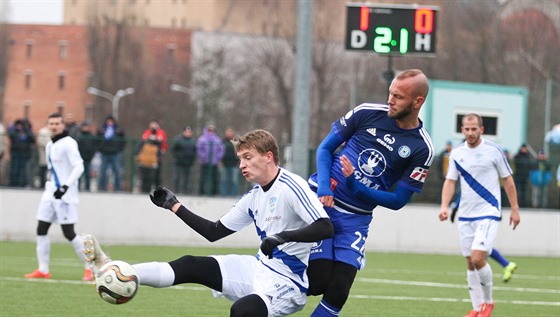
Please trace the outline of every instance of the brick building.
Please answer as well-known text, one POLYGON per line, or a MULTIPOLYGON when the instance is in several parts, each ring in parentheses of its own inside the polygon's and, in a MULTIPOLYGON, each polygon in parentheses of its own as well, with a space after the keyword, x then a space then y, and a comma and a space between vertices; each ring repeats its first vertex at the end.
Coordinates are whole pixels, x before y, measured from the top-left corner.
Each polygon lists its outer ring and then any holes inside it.
POLYGON ((4 115, 3 122, 6 127, 18 118, 28 118, 31 122, 35 131, 43 126, 49 113, 58 111, 62 113, 72 112, 76 118, 84 118, 85 106, 89 98, 85 92, 88 76, 91 72, 91 68, 88 62, 86 28, 77 26, 25 25, 11 25, 10 30, 9 60, 4 95, 4 115))
MULTIPOLYGON (((90 85, 94 72, 88 51, 88 28, 84 26, 58 25, 11 25, 9 30, 10 41, 8 67, 4 96, 3 123, 6 128, 17 119, 28 118, 32 124, 34 133, 44 124, 48 115, 53 112, 72 113, 77 121, 92 120, 92 109, 96 101, 95 97, 88 94, 86 90, 90 85)), ((172 64, 164 63, 168 58, 172 58, 176 64, 188 65, 190 61, 191 32, 187 30, 178 30, 147 28, 137 32, 141 38, 145 53, 142 61, 132 61, 132 63, 146 63, 156 66, 150 68, 150 75, 164 78, 173 76, 176 69, 172 64)))

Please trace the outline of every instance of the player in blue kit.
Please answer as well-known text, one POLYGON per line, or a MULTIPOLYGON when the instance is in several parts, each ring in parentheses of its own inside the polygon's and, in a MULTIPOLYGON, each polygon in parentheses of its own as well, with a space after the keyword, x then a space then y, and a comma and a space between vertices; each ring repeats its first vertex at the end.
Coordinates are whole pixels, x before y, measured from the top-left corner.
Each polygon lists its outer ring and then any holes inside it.
POLYGON ((420 192, 434 158, 434 151, 431 139, 418 116, 420 110, 426 99, 429 89, 428 78, 419 70, 412 69, 399 73, 393 81, 389 89, 388 105, 364 103, 358 106, 332 124, 332 129, 319 146, 317 152, 317 172, 310 177, 308 181, 312 189, 316 191, 335 228, 335 237, 320 241, 312 250, 308 272, 310 283, 308 294, 313 295, 323 294, 323 298, 311 316, 338 316, 348 297, 350 289, 357 273, 365 264, 365 243, 374 208, 379 205, 396 210, 402 208, 410 199, 415 192, 420 192), (342 145, 341 151, 336 150, 342 145), (394 191, 389 190, 395 185, 394 191))
MULTIPOLYGON (((333 227, 321 203, 302 178, 280 167, 277 142, 269 132, 262 130, 255 130, 233 140, 242 174, 249 181, 257 184, 234 204, 232 208, 217 221, 211 221, 196 215, 179 202, 171 191, 159 186, 150 197, 155 205, 170 210, 191 228, 211 242, 225 237, 253 224, 261 241, 260 249, 256 256, 248 255, 193 256, 187 255, 171 262, 151 262, 132 265, 137 271, 140 284, 155 287, 165 287, 186 283, 198 283, 213 289, 216 297, 223 296, 234 302, 230 310, 230 317, 252 317, 285 316, 301 310, 305 306, 308 283, 306 272, 312 242, 333 236, 333 227)), ((84 237, 84 252, 96 270, 109 260, 91 234, 84 237)))

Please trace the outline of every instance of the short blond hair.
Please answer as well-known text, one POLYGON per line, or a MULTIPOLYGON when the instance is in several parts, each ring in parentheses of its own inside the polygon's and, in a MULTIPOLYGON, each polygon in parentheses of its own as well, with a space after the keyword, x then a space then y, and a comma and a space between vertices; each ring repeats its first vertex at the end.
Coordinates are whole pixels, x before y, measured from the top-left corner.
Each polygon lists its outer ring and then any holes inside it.
POLYGON ((270 151, 273 155, 274 161, 276 165, 279 165, 279 148, 276 140, 273 135, 269 132, 261 129, 257 129, 246 133, 239 137, 234 138, 232 142, 234 145, 236 152, 247 149, 254 149, 260 154, 264 155, 270 151))

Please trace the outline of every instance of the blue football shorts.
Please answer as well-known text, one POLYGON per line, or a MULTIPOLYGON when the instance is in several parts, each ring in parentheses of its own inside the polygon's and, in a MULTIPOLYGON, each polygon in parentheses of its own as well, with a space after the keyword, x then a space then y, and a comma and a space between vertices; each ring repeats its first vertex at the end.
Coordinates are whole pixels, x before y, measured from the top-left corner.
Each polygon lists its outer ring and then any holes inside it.
POLYGON ((363 215, 340 211, 338 206, 333 208, 324 207, 334 227, 334 237, 320 241, 314 244, 311 250, 310 261, 318 259, 326 259, 346 263, 355 267, 359 270, 365 266, 365 244, 369 230, 369 225, 372 219, 372 215, 363 215))

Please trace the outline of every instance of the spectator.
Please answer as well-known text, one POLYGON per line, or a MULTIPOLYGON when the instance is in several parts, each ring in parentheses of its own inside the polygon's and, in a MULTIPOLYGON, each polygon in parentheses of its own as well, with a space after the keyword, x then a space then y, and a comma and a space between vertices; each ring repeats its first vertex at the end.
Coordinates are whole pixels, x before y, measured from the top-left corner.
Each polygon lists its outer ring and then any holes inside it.
POLYGON ((80 124, 80 132, 77 138, 78 146, 80 154, 84 162, 84 172, 79 180, 79 187, 81 190, 90 191, 91 179, 91 163, 94 156, 97 151, 97 139, 93 134, 91 130, 91 123, 85 121, 80 124))
POLYGON ((189 194, 189 191, 192 165, 196 159, 196 140, 194 139, 192 130, 190 126, 185 126, 181 134, 178 134, 173 140, 172 151, 175 161, 174 183, 175 189, 178 193, 189 194))
POLYGON ((546 155, 544 150, 538 150, 536 161, 532 165, 530 175, 532 186, 532 208, 546 208, 548 201, 548 188, 547 188, 552 176, 551 171, 551 166, 547 159, 546 155))
POLYGON ((239 164, 239 160, 236 153, 234 146, 232 142, 235 136, 235 131, 231 128, 227 128, 224 134, 224 139, 222 140, 224 147, 224 153, 220 170, 220 195, 225 196, 238 196, 239 164))
POLYGON ((45 126, 38 130, 37 138, 38 160, 38 176, 40 184, 39 188, 45 185, 48 166, 46 155, 46 147, 47 143, 51 141, 51 137, 52 133, 48 126, 45 126))
POLYGON ((449 161, 449 156, 451 152, 452 148, 452 142, 448 141, 445 146, 445 148, 439 155, 437 160, 438 170, 440 178, 444 181, 447 174, 448 165, 449 161))
POLYGON ((2 159, 4 154, 4 144, 5 130, 4 126, 1 121, 0 124, 0 163, 2 159))
POLYGON ((70 136, 76 140, 80 132, 80 128, 76 122, 72 113, 67 113, 64 117, 65 130, 68 134, 70 136))
POLYGON ((216 127, 209 123, 204 129, 202 135, 198 138, 196 147, 197 149, 197 155, 201 169, 199 184, 199 195, 216 195, 218 190, 218 164, 222 159, 224 152, 224 147, 221 140, 216 133, 216 127))
POLYGON ((527 207, 527 189, 529 180, 529 176, 532 162, 532 158, 528 150, 526 144, 522 144, 518 152, 514 157, 514 164, 515 170, 514 179, 516 187, 518 191, 518 198, 519 204, 521 208, 527 207))
POLYGON ((124 130, 119 126, 117 122, 112 116, 108 116, 105 121, 103 126, 97 133, 99 144, 97 148, 101 154, 101 165, 99 175, 99 191, 107 191, 107 170, 110 166, 114 178, 113 189, 116 192, 121 190, 121 185, 120 181, 121 175, 121 155, 126 143, 124 130))
POLYGON ((154 140, 154 134, 159 145, 158 158, 158 163, 155 171, 154 180, 154 185, 160 185, 161 183, 162 164, 164 155, 167 153, 168 146, 168 142, 166 133, 160 126, 157 120, 150 121, 148 129, 145 130, 142 135, 142 141, 146 141, 150 140, 152 143, 154 140))
POLYGON ((28 169, 29 169, 28 163, 29 163, 31 156, 33 147, 35 143, 35 139, 27 120, 22 120, 18 119, 8 130, 8 134, 10 139, 10 158, 11 162, 10 167, 10 178, 9 185, 13 187, 25 187, 29 185, 28 169))
POLYGON ((160 158, 162 150, 162 146, 163 142, 158 135, 158 132, 155 128, 150 130, 150 134, 142 136, 142 139, 138 146, 136 153, 136 159, 139 169, 139 174, 141 181, 141 192, 146 193, 150 193, 152 186, 157 186, 156 177, 157 170, 160 163, 160 158))

